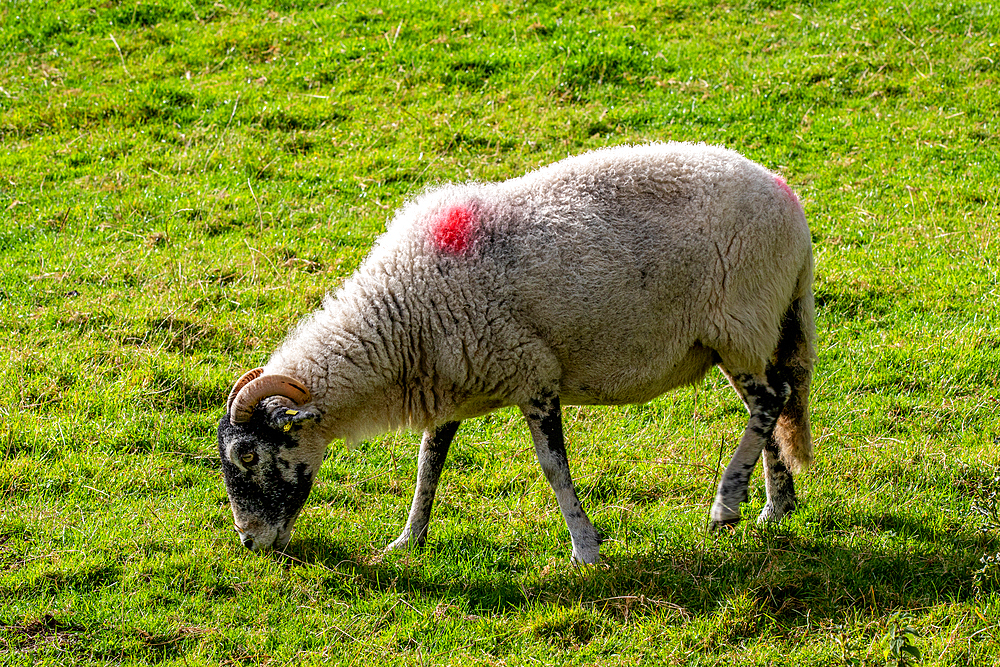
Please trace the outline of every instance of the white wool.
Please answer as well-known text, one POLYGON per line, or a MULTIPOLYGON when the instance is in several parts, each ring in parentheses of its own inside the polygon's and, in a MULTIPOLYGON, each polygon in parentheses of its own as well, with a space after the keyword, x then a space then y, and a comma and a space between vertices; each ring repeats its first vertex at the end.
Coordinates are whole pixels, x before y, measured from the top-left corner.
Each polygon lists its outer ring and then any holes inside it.
POLYGON ((779 176, 727 149, 679 142, 603 149, 566 159, 503 183, 447 185, 427 191, 403 205, 355 275, 295 329, 268 362, 265 372, 292 375, 309 387, 322 418, 322 438, 354 440, 399 427, 419 429, 481 414, 506 405, 522 405, 541 394, 556 394, 564 404, 620 404, 646 401, 676 386, 696 381, 719 361, 731 372, 761 373, 777 347, 782 321, 794 302, 809 295, 812 276, 810 236, 800 204, 779 176))

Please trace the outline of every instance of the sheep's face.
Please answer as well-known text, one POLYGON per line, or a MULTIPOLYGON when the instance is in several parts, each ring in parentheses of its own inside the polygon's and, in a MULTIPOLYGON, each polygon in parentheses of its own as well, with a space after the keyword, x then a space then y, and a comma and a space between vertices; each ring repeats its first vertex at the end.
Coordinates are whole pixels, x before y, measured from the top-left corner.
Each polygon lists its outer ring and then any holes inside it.
POLYGON ((232 424, 228 413, 219 421, 218 444, 223 474, 237 531, 243 544, 252 550, 271 548, 283 549, 289 541, 294 522, 306 500, 323 459, 324 447, 313 444, 313 426, 318 418, 315 412, 278 405, 265 406, 266 399, 245 423, 232 424))

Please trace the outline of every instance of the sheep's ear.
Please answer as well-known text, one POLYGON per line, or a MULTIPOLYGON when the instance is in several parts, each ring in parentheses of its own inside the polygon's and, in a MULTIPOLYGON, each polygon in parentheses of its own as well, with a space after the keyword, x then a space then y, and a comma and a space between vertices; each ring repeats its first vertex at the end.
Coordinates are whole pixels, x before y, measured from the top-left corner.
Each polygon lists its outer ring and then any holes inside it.
POLYGON ((268 425, 277 430, 285 432, 291 432, 299 429, 307 424, 311 424, 319 421, 320 417, 319 413, 315 411, 298 407, 293 407, 278 404, 270 406, 267 411, 267 419, 268 425))

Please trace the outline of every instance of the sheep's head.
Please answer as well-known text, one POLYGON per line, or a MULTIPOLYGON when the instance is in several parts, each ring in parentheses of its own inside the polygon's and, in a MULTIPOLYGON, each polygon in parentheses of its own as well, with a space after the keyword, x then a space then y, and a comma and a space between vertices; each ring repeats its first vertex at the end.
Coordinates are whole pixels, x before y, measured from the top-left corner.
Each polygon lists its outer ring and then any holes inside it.
POLYGON ((252 550, 274 547, 282 550, 289 541, 294 522, 305 502, 323 458, 324 448, 314 442, 312 426, 318 421, 320 414, 306 407, 310 401, 309 390, 300 382, 287 376, 263 374, 263 369, 254 369, 240 378, 229 395, 226 414, 219 423, 218 444, 224 477, 237 531, 243 544, 252 550))

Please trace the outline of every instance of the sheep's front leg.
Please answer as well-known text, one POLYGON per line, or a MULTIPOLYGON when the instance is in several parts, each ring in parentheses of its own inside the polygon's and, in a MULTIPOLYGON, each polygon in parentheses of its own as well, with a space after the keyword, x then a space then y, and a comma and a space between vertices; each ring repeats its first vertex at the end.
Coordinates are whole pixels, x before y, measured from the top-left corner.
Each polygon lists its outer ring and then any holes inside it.
POLYGON ((600 537, 584 511, 575 490, 569 468, 563 433, 560 403, 557 396, 547 396, 520 407, 528 423, 537 457, 544 474, 555 494, 563 517, 570 532, 572 543, 572 560, 576 563, 596 563, 599 558, 600 537))
POLYGON ((450 445, 459 426, 459 421, 445 423, 424 433, 422 438, 418 460, 417 482, 406 525, 399 537, 386 547, 386 551, 411 546, 422 546, 426 538, 431 509, 439 480, 450 445))
MULTIPOLYGON (((770 367, 765 374, 733 374, 730 379, 744 399, 750 413, 749 421, 736 450, 722 477, 711 511, 710 530, 716 530, 737 524, 741 518, 740 504, 746 500, 748 480, 765 446, 773 442, 772 436, 776 422, 790 394, 790 385, 770 367)), ((769 496, 771 491, 770 484, 783 481, 770 452, 766 462, 769 468, 769 496)))

